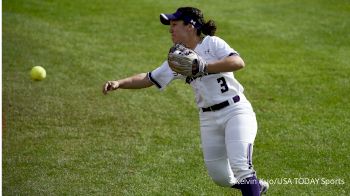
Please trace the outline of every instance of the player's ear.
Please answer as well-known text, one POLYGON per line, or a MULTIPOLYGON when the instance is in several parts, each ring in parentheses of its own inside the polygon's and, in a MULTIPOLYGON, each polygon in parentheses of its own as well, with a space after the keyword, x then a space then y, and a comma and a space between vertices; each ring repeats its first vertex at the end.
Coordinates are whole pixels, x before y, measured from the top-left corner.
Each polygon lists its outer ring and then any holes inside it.
POLYGON ((196 31, 196 28, 191 24, 187 24, 186 26, 188 31, 196 31))

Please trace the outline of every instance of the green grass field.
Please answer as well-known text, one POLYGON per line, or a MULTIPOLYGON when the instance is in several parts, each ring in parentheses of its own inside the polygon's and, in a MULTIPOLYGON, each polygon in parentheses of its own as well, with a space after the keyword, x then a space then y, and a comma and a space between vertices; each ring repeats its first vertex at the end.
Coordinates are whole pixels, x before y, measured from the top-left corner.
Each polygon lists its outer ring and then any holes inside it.
POLYGON ((155 87, 141 90, 123 90, 104 96, 101 91, 103 83, 108 80, 121 78, 142 72, 148 72, 159 66, 166 58, 171 42, 167 27, 159 23, 159 12, 174 12, 177 7, 188 5, 200 8, 208 19, 214 19, 218 26, 217 35, 224 39, 241 54, 246 63, 246 68, 234 74, 244 86, 246 95, 252 103, 257 115, 259 128, 254 150, 254 164, 259 177, 270 182, 269 195, 350 195, 350 143, 350 102, 350 2, 346 0, 275 1, 271 0, 233 1, 222 0, 188 1, 174 1, 142 0, 136 1, 118 0, 85 1, 81 0, 4 0, 2 14, 2 76, 3 80, 2 93, 3 134, 2 143, 2 185, 3 195, 239 195, 238 191, 216 186, 207 175, 200 146, 198 115, 191 88, 180 81, 174 83, 163 92, 159 92, 155 87), (37 65, 45 67, 48 77, 42 82, 33 82, 29 76, 30 68, 37 65), (319 179, 318 183, 311 184, 310 179, 319 179))

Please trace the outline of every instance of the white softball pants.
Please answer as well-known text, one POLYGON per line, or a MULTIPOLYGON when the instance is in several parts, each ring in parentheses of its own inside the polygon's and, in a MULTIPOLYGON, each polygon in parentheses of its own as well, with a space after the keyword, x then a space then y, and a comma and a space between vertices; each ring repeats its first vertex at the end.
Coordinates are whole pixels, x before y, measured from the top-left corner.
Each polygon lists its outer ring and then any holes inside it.
POLYGON ((257 123, 255 114, 249 101, 242 95, 240 95, 241 99, 240 101, 236 103, 230 102, 230 105, 218 111, 204 112, 200 111, 200 120, 201 140, 205 163, 209 174, 214 182, 220 186, 231 187, 234 183, 239 182, 246 178, 253 176, 255 172, 252 166, 252 156, 253 146, 257 131, 257 123))

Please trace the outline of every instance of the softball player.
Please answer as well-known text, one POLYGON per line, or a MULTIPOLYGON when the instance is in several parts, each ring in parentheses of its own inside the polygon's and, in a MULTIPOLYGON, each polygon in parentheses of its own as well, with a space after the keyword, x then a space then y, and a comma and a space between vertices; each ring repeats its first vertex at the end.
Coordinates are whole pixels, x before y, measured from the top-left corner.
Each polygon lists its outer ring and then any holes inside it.
POLYGON ((180 43, 193 50, 199 54, 207 63, 206 68, 207 74, 200 77, 187 77, 173 71, 169 66, 168 61, 166 61, 160 66, 154 70, 147 73, 143 73, 122 79, 113 81, 106 82, 103 87, 103 93, 121 88, 122 89, 136 89, 149 87, 154 85, 161 90, 162 90, 174 80, 179 79, 185 80, 193 89, 199 110, 201 139, 205 163, 209 174, 214 182, 220 186, 237 188, 241 190, 243 196, 259 195, 266 192, 268 188, 267 182, 259 181, 253 168, 252 161, 253 146, 257 131, 257 123, 255 114, 250 103, 245 96, 243 92, 244 88, 235 78, 233 72, 239 70, 245 66, 244 62, 237 52, 228 45, 225 41, 218 37, 214 36, 216 29, 215 23, 211 20, 205 22, 202 12, 199 9, 191 7, 182 7, 172 14, 160 14, 160 22, 165 25, 170 25, 169 33, 170 32, 173 43, 180 43))

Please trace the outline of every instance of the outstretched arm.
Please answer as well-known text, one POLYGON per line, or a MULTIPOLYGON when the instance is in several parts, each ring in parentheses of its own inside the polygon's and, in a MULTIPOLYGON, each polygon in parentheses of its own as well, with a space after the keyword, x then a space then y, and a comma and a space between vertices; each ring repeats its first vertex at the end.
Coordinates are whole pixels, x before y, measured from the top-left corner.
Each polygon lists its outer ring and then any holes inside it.
POLYGON ((147 75, 147 73, 141 73, 136 75, 122 79, 113 81, 107 81, 103 86, 103 93, 106 94, 110 91, 116 90, 120 88, 123 89, 137 89, 146 88, 152 86, 153 84, 149 79, 147 75))

